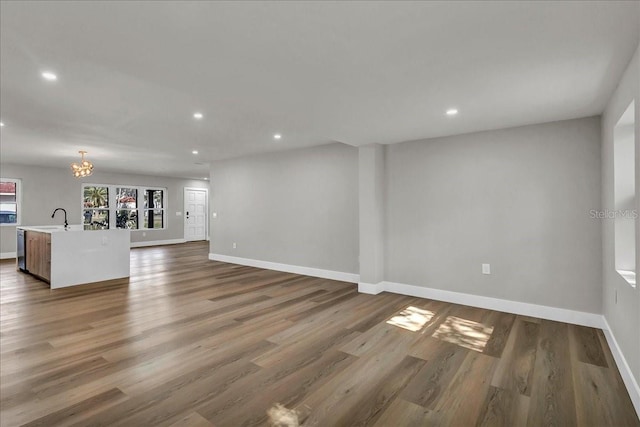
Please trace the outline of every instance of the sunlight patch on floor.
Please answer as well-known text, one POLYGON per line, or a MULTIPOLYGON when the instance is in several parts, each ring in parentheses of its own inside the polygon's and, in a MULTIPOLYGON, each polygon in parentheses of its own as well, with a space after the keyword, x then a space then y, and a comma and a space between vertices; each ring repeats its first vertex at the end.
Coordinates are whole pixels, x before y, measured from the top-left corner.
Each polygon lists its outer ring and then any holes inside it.
POLYGON ((493 331, 493 327, 488 327, 480 323, 465 319, 452 316, 448 316, 444 322, 439 327, 432 336, 437 339, 458 345, 475 351, 482 352, 493 331))
POLYGON ((416 332, 423 328, 425 324, 431 320, 434 315, 434 313, 430 311, 411 306, 409 306, 386 322, 389 324, 411 331, 416 332))

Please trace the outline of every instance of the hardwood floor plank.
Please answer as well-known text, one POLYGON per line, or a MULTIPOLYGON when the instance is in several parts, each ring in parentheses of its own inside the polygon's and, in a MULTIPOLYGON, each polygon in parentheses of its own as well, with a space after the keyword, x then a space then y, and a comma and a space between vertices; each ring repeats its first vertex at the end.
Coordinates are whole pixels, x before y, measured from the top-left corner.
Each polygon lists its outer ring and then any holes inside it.
POLYGON ((462 347, 432 338, 428 337, 422 339, 419 344, 413 347, 409 354, 415 357, 419 357, 428 362, 408 385, 401 395, 403 399, 430 409, 434 409, 442 396, 443 392, 450 383, 470 351, 462 347))
POLYGON ((326 293, 326 291, 322 290, 316 290, 318 291, 309 292, 295 298, 288 299, 285 301, 264 308, 260 310, 252 310, 252 312, 235 318, 238 321, 243 322, 263 316, 271 314, 277 311, 281 311, 285 309, 300 303, 304 303, 309 301, 312 297, 326 293))
POLYGON ((478 418, 477 426, 489 426, 502 427, 522 426, 526 425, 529 408, 529 397, 522 395, 518 393, 494 387, 490 387, 489 391, 478 418))
POLYGON ((357 296, 358 294, 356 290, 349 289, 347 293, 342 293, 338 296, 332 299, 316 301, 321 297, 313 299, 312 301, 317 302, 323 302, 316 306, 303 312, 287 317, 287 319, 296 322, 316 313, 321 313, 330 308, 334 307, 342 302, 347 301, 357 296))
POLYGON ((340 417, 334 419, 335 425, 362 426, 368 426, 374 424, 378 420, 407 384, 426 363, 424 360, 407 356, 402 361, 394 370, 387 373, 381 380, 378 386, 368 390, 362 398, 360 404, 340 417))
POLYGON ((68 407, 81 403, 89 398, 106 392, 114 388, 113 384, 107 383, 92 383, 86 386, 70 390, 41 399, 36 395, 33 400, 13 407, 3 408, 0 412, 0 425, 5 426, 19 426, 56 412, 61 411, 68 407))
POLYGON ((358 295, 357 288, 352 284, 348 284, 346 282, 344 287, 339 287, 334 290, 330 291, 326 294, 313 298, 312 301, 318 303, 323 303, 331 300, 335 301, 338 298, 340 298, 348 294, 353 294, 356 296, 358 295))
MULTIPOLYGON (((56 393, 63 388, 65 383, 73 381, 75 378, 88 376, 101 369, 109 365, 109 362, 102 357, 97 357, 86 360, 80 360, 76 363, 65 366, 61 369, 57 369, 46 373, 19 384, 13 388, 28 388, 30 395, 35 396, 42 397, 42 391, 48 388, 54 388, 56 393)), ((15 396, 11 387, 3 389, 2 397, 3 407, 8 408, 18 404, 23 404, 26 402, 15 399, 11 399, 15 396), (10 402, 4 399, 10 399, 10 402)))
POLYGON ((578 360, 585 363, 589 363, 597 366, 608 367, 601 344, 595 329, 576 325, 569 325, 569 333, 571 334, 576 353, 575 354, 578 360))
POLYGON ((200 379, 176 390, 171 390, 166 387, 156 387, 151 393, 158 397, 154 400, 141 395, 131 399, 116 407, 113 412, 104 412, 87 420, 87 424, 78 424, 74 427, 81 427, 85 425, 112 426, 146 426, 169 425, 177 422, 184 407, 191 407, 212 398, 225 390, 244 377, 255 374, 260 370, 254 365, 244 360, 231 363, 225 369, 221 369, 212 376, 203 375, 200 379))
POLYGON ((640 426, 640 420, 630 404, 630 397, 625 392, 625 385, 617 369, 610 368, 616 366, 613 356, 609 350, 603 332, 595 329, 594 333, 600 344, 607 367, 599 366, 581 361, 584 357, 582 345, 584 341, 580 342, 578 334, 570 333, 570 349, 572 360, 572 370, 576 401, 576 412, 578 423, 582 425, 612 425, 617 424, 636 427, 640 426))
MULTIPOLYGON (((385 379, 400 366, 406 366, 405 357, 405 351, 390 349, 384 353, 361 358, 353 363, 349 369, 344 371, 309 395, 301 404, 311 409, 305 425, 322 425, 324 420, 347 420, 352 412, 362 405, 375 405, 375 402, 368 401, 363 397, 382 385, 385 379)), ((410 370, 420 365, 416 362, 412 361, 410 370)), ((367 410, 365 414, 371 414, 371 410, 367 410)))
POLYGON ((373 426, 378 427, 402 426, 411 427, 437 426, 442 425, 438 416, 434 411, 428 410, 422 406, 409 402, 400 398, 396 398, 382 414, 373 426))
POLYGON ((414 298, 387 294, 383 293, 377 298, 378 308, 374 308, 370 306, 365 310, 361 314, 356 321, 347 327, 356 331, 364 332, 381 322, 385 321, 391 317, 396 313, 399 312, 411 303, 414 298))
POLYGON ((192 408, 215 397, 243 378, 259 372, 260 368, 248 360, 273 345, 263 341, 239 349, 220 357, 215 357, 198 365, 192 366, 190 371, 176 375, 169 381, 146 390, 146 392, 132 397, 112 410, 99 413, 85 421, 85 425, 102 425, 106 426, 117 425, 129 426, 138 425, 157 425, 163 423, 173 423, 179 418, 185 408, 192 408))
POLYGON ((574 386, 576 397, 577 421, 579 425, 590 426, 608 426, 619 425, 632 427, 640 426, 640 421, 636 413, 632 409, 631 400, 626 396, 621 396, 619 385, 609 369, 580 361, 575 361, 574 374, 574 386), (613 393, 614 389, 618 393, 613 393))
POLYGON ((309 394, 322 386, 352 366, 356 358, 345 353, 333 350, 321 353, 319 358, 310 359, 306 365, 290 366, 286 362, 261 370, 258 374, 237 383, 224 392, 198 407, 198 412, 219 426, 266 425, 268 409, 279 403, 290 409, 296 409, 302 418, 308 416, 310 408, 302 403, 309 394))
POLYGON ((69 425, 74 422, 81 421, 86 417, 92 413, 112 407, 119 402, 126 400, 126 395, 116 388, 104 392, 90 397, 78 403, 69 406, 23 425, 25 427, 33 427, 40 426, 47 427, 55 425, 69 425))
POLYGON ((252 361, 261 367, 268 368, 285 362, 288 366, 304 366, 311 361, 321 357, 324 352, 337 347, 339 343, 352 339, 355 332, 342 328, 328 328, 328 329, 311 333, 305 337, 292 343, 288 342, 281 343, 273 348, 254 359, 252 361))
POLYGON ((507 313, 493 312, 488 317, 487 322, 493 329, 490 337, 483 350, 483 354, 495 357, 501 357, 509 336, 516 317, 515 315, 507 313))
POLYGON ((503 353, 491 382, 493 386, 507 390, 516 391, 521 394, 526 396, 530 396, 537 349, 539 329, 539 324, 517 319, 512 329, 503 353))
POLYGON ((540 324, 538 343, 531 394, 530 409, 527 422, 529 426, 552 425, 576 425, 576 406, 568 341, 568 324, 544 320, 540 324))
POLYGON ((213 424, 196 412, 192 412, 181 419, 170 425, 170 427, 215 427, 213 424))
POLYGON ((541 320, 542 319, 529 316, 519 315, 516 317, 520 320, 538 324, 541 323, 541 320))
POLYGON ((357 356, 365 356, 378 353, 392 347, 397 350, 399 348, 406 352, 408 352, 410 346, 419 336, 411 332, 383 322, 363 333, 358 335, 348 343, 341 347, 341 351, 357 356))
POLYGON ((486 398, 489 393, 490 385, 486 378, 491 377, 497 363, 495 358, 473 351, 469 351, 465 359, 448 385, 439 398, 434 409, 441 414, 442 425, 461 426, 467 426, 475 424, 481 416, 486 398))

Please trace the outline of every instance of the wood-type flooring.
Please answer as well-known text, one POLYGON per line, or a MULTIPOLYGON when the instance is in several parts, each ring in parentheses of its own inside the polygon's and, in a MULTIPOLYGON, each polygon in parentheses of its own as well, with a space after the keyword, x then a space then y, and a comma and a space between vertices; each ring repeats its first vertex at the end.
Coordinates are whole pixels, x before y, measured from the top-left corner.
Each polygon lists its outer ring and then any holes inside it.
POLYGON ((46 283, 15 270, 15 261, 0 262, 0 426, 189 426, 194 427, 268 425, 267 410, 277 403, 295 411, 304 426, 640 426, 639 421, 601 330, 499 312, 387 293, 374 296, 358 293, 352 284, 207 260, 208 246, 204 241, 179 245, 133 249, 131 253, 131 279, 50 291, 46 283))

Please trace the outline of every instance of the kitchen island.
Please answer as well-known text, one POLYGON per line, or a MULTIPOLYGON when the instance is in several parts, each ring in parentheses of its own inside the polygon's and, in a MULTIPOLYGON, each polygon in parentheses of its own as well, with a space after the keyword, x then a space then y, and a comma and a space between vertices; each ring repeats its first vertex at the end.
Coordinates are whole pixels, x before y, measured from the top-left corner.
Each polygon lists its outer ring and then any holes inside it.
POLYGON ((66 228, 62 226, 17 226, 18 244, 18 268, 24 272, 29 273, 49 283, 52 289, 129 277, 130 273, 130 231, 125 229, 103 230, 84 230, 82 225, 72 225, 66 228))

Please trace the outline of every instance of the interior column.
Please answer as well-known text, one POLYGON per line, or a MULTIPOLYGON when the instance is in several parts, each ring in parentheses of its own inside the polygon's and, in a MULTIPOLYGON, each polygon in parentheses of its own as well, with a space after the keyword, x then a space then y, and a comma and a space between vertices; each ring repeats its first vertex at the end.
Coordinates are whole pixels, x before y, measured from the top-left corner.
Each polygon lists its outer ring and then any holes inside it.
POLYGON ((373 144, 359 147, 359 255, 360 273, 359 292, 375 294, 383 292, 384 270, 384 157, 385 153, 384 146, 379 144, 373 144))

